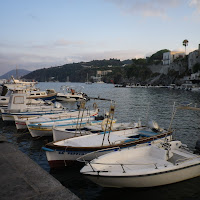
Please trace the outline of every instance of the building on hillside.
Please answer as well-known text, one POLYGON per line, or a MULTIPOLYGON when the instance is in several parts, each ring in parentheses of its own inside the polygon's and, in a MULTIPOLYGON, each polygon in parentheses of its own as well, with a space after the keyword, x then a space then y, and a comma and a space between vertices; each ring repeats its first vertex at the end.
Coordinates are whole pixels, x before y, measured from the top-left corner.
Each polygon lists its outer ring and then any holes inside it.
POLYGON ((96 74, 96 76, 91 76, 91 78, 92 78, 94 82, 100 82, 98 83, 102 82, 102 77, 106 75, 107 75, 107 74, 112 72, 112 70, 104 70, 102 71, 98 70, 96 74))
POLYGON ((189 76, 185 76, 183 79, 185 83, 197 84, 198 83, 199 85, 200 81, 200 71, 199 71, 195 73, 194 73, 189 76))
POLYGON ((196 63, 200 63, 200 45, 199 43, 199 48, 196 50, 190 53, 189 52, 188 59, 188 68, 192 73, 193 71, 193 67, 196 63))
POLYGON ((173 63, 174 60, 178 58, 183 57, 181 58, 185 57, 185 52, 170 51, 168 52, 163 53, 163 65, 171 65, 169 64, 173 63))
POLYGON ((103 76, 107 75, 107 74, 112 72, 112 70, 104 70, 102 71, 98 70, 97 72, 97 76, 103 76))

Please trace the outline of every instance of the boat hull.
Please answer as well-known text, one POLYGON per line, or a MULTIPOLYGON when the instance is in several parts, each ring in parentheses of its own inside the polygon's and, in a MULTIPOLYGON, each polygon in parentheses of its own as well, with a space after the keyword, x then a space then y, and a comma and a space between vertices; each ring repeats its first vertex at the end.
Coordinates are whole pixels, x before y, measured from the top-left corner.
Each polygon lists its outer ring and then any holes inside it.
POLYGON ((77 124, 78 118, 74 119, 67 118, 62 120, 56 122, 56 121, 49 122, 49 124, 47 125, 43 125, 39 123, 33 124, 28 125, 28 129, 32 137, 53 136, 53 130, 54 126, 62 127, 63 126, 68 126, 68 128, 77 128, 79 126, 83 126, 91 119, 89 118, 82 118, 82 122, 81 122, 77 124))
MULTIPOLYGON (((135 142, 122 145, 118 145, 103 147, 105 146, 88 148, 82 147, 75 148, 71 147, 60 147, 62 148, 56 147, 52 148, 50 147, 52 146, 47 144, 44 150, 46 151, 46 156, 50 166, 50 168, 54 168, 55 166, 59 166, 59 168, 65 167, 67 165, 73 163, 78 162, 77 159, 86 154, 88 154, 87 157, 87 161, 90 161, 97 157, 104 155, 108 153, 116 151, 116 149, 121 148, 126 148, 138 145, 136 147, 148 145, 155 143, 162 142, 166 135, 165 134, 161 137, 156 139, 154 139, 154 137, 141 141, 139 140, 135 142), (94 153, 90 155, 91 152, 95 152, 95 155, 94 153)), ((170 134, 171 136, 171 133, 167 133, 170 134)))
MULTIPOLYGON (((78 158, 86 154, 91 153, 91 151, 74 151, 66 150, 68 149, 61 151, 63 150, 58 150, 51 152, 53 151, 48 151, 48 149, 46 149, 46 154, 47 158, 50 168, 63 168, 67 166, 70 166, 75 164, 79 164, 81 163, 77 161, 78 158)), ((100 156, 110 152, 114 151, 113 149, 111 150, 106 150, 105 148, 105 151, 95 154, 95 156, 93 155, 90 156, 92 157, 88 157, 90 161, 91 160, 93 159, 97 156, 100 156)))
POLYGON ((87 99, 84 98, 76 97, 72 97, 66 98, 68 97, 57 96, 56 99, 58 101, 71 102, 83 101, 87 99))
POLYGON ((6 112, 2 112, 2 120, 5 121, 15 121, 14 116, 14 115, 18 116, 22 116, 28 118, 35 117, 43 115, 47 115, 63 113, 66 110, 60 109, 50 109, 42 110, 42 109, 40 110, 36 108, 35 111, 33 109, 29 110, 26 112, 21 112, 18 110, 15 111, 11 113, 6 112))
MULTIPOLYGON (((56 129, 53 129, 53 141, 63 140, 64 139, 68 139, 73 137, 85 135, 85 134, 84 132, 80 134, 80 133, 78 130, 77 132, 73 131, 68 131, 68 132, 56 129)), ((76 125, 74 126, 69 127, 71 128, 75 128, 75 130, 77 126, 76 125)))
POLYGON ((86 177, 97 184, 102 186, 105 187, 113 187, 117 188, 130 187, 138 188, 147 187, 152 187, 165 185, 179 182, 190 179, 195 177, 200 176, 200 163, 197 164, 172 170, 168 171, 151 174, 142 175, 134 176, 125 176, 123 173, 123 176, 101 176, 100 174, 94 175, 85 175, 86 177))
POLYGON ((28 126, 28 129, 32 137, 41 137, 48 136, 52 136, 52 128, 29 128, 28 126))

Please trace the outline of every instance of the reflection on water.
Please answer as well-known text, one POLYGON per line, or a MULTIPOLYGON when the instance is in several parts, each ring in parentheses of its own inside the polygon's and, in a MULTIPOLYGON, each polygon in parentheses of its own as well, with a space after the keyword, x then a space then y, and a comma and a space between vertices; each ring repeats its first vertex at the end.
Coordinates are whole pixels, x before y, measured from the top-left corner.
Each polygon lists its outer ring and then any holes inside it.
MULTIPOLYGON (((82 199, 92 200, 93 199, 125 199, 136 198, 145 199, 149 198, 160 199, 177 199, 200 199, 200 177, 178 183, 160 187, 142 189, 122 188, 124 189, 107 188, 103 188, 84 178, 84 176, 79 173, 79 168, 68 168, 64 170, 51 171, 47 162, 45 152, 41 150, 41 147, 52 139, 51 137, 45 138, 33 139, 27 131, 20 132, 16 130, 14 124, 8 123, 4 123, 0 120, 0 134, 5 135, 11 142, 19 147, 19 149, 25 153, 43 168, 48 171, 63 184, 82 199)), ((170 123, 174 101, 177 104, 184 102, 196 103, 200 108, 200 93, 191 92, 189 91, 173 90, 154 88, 116 88, 112 85, 104 84, 93 84, 89 85, 76 83, 39 83, 38 86, 42 89, 52 88, 59 92, 61 86, 64 85, 84 86, 83 91, 91 97, 100 97, 114 100, 116 104, 115 117, 120 122, 138 121, 140 118, 144 125, 148 119, 154 120, 162 127, 167 129, 170 123)), ((200 138, 200 112, 196 111, 178 110, 173 122, 172 127, 175 132, 174 137, 181 140, 183 143, 187 144, 190 149, 194 149, 195 144, 197 139, 200 138)), ((102 113, 109 110, 110 102, 108 101, 96 101, 102 113)), ((66 103, 65 106, 71 109, 76 108, 76 103, 66 103)), ((86 103, 88 107, 92 108, 94 101, 92 100, 86 103)))

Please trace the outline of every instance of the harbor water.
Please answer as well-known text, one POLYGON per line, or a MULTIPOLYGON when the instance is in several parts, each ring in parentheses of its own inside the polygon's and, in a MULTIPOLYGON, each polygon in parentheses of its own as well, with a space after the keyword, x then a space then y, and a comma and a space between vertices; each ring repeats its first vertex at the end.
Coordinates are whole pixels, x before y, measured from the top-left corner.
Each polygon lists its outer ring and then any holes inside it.
MULTIPOLYGON (((200 107, 200 93, 180 90, 172 90, 165 88, 116 88, 111 84, 105 84, 63 83, 59 83, 48 82, 44 83, 38 83, 37 88, 38 86, 41 90, 50 89, 55 89, 58 93, 62 85, 74 86, 76 90, 80 90, 88 95, 89 97, 111 99, 113 104, 115 104, 115 111, 114 116, 118 122, 136 122, 141 121, 143 125, 146 125, 149 120, 155 120, 161 128, 168 129, 170 126, 174 132, 173 136, 174 138, 182 141, 182 143, 186 144, 191 151, 193 152, 197 139, 200 139, 200 111, 186 110, 177 110, 174 118, 171 124, 172 113, 174 105, 177 106, 183 103, 187 103, 191 105, 200 107)), ((41 148, 48 142, 52 140, 52 138, 41 138, 33 139, 27 131, 17 131, 13 123, 12 124, 0 121, 0 134, 6 136, 8 140, 18 147, 21 151, 25 153, 39 165, 57 179, 65 186, 82 199, 88 200, 113 199, 131 199, 136 198, 145 199, 149 198, 160 199, 193 200, 200 199, 200 177, 195 178, 178 183, 159 187, 139 189, 129 188, 103 188, 86 179, 84 176, 79 173, 80 168, 73 167, 60 170, 50 170, 45 153, 41 148)), ((108 111, 111 103, 110 101, 102 100, 92 100, 92 99, 86 103, 86 106, 92 109, 94 102, 97 103, 101 115, 108 111)), ((63 104, 70 109, 76 108, 76 103, 67 103, 63 104)))

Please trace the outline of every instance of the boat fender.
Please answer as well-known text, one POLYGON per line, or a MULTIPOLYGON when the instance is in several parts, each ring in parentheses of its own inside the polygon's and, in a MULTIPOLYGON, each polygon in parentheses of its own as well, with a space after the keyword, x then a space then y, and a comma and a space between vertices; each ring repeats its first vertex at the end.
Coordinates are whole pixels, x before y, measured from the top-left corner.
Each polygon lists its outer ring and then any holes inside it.
POLYGON ((46 147, 42 147, 42 150, 50 152, 54 152, 55 151, 51 149, 46 147))

